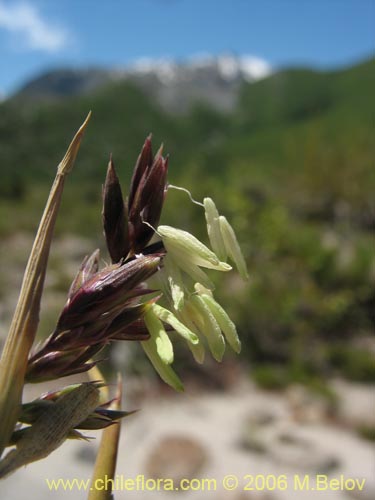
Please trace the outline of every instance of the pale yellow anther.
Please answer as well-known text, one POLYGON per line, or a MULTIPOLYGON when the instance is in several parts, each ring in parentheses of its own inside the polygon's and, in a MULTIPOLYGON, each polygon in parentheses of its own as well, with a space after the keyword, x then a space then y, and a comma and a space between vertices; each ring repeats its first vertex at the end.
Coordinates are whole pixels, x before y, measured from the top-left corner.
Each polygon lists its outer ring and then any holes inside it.
POLYGON ((174 253, 180 255, 180 259, 185 259, 199 266, 222 271, 230 271, 232 267, 225 263, 220 261, 216 254, 195 237, 186 231, 163 225, 158 227, 157 231, 160 235, 167 250, 168 251, 174 251, 174 253))
POLYGON ((182 392, 184 389, 182 382, 170 365, 163 362, 159 356, 157 350, 155 339, 151 338, 146 341, 142 341, 141 344, 145 352, 158 374, 160 375, 161 379, 177 391, 182 392))
POLYGON ((249 277, 245 260, 240 247, 234 231, 232 227, 224 216, 219 217, 221 231, 226 249, 227 253, 231 259, 235 264, 241 276, 244 280, 248 280, 249 277))
POLYGON ((184 302, 184 285, 180 267, 177 264, 172 254, 168 253, 164 260, 164 270, 166 274, 171 296, 175 310, 178 311, 182 309, 184 302))
POLYGON ((216 302, 212 295, 206 293, 202 293, 201 296, 213 315, 231 348, 237 353, 239 353, 241 349, 241 343, 239 339, 235 325, 229 317, 225 310, 216 302))
POLYGON ((167 364, 171 364, 174 358, 174 354, 172 342, 170 341, 169 337, 164 328, 163 324, 155 314, 152 308, 151 308, 146 311, 144 316, 144 320, 147 328, 156 345, 157 352, 162 361, 167 364))
POLYGON ((207 226, 207 230, 211 246, 213 250, 218 257, 222 261, 226 261, 227 257, 227 254, 222 235, 220 227, 219 214, 215 204, 211 198, 206 197, 203 201, 204 206, 205 210, 205 215, 207 226))
POLYGON ((210 350, 214 358, 218 361, 222 360, 225 350, 225 342, 219 326, 214 316, 201 296, 192 294, 190 301, 192 306, 196 309, 198 314, 203 318, 203 328, 200 328, 201 333, 206 337, 210 350))
POLYGON ((182 337, 189 342, 193 344, 198 344, 199 339, 195 333, 194 333, 182 323, 178 320, 176 316, 170 311, 156 304, 152 306, 153 313, 162 321, 168 324, 182 337))

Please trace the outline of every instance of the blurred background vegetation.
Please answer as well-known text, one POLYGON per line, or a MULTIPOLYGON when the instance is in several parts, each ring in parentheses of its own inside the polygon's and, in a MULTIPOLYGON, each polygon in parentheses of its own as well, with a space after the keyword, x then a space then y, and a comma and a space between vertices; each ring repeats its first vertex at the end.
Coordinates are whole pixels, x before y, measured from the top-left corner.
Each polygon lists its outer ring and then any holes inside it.
MULTIPOLYGON (((0 236, 5 250, 8 240, 16 233, 34 233, 57 165, 72 135, 91 108, 93 115, 76 166, 67 182, 62 209, 57 228, 57 236, 76 235, 90 238, 93 248, 103 245, 101 230, 101 188, 110 151, 124 186, 128 185, 136 157, 147 134, 152 131, 155 149, 162 141, 170 155, 170 182, 190 189, 196 199, 211 195, 221 212, 229 218, 236 230, 247 260, 251 279, 245 284, 233 276, 223 276, 217 294, 235 320, 243 343, 242 362, 251 368, 252 375, 260 385, 270 388, 282 387, 293 381, 318 385, 326 378, 337 374, 353 380, 366 382, 375 381, 373 329, 373 283, 375 272, 372 226, 375 211, 374 126, 375 61, 371 60, 343 70, 320 72, 304 69, 281 70, 262 80, 241 85, 235 110, 223 113, 203 102, 196 102, 184 114, 169 113, 145 92, 130 82, 109 83, 88 94, 43 101, 16 96, 0 104, 0 236)), ((202 212, 175 190, 167 198, 162 222, 182 227, 205 239, 202 212)), ((58 287, 67 290, 71 276, 62 276, 58 287)), ((0 280, 0 298, 4 296, 7 284, 0 280)), ((2 266, 14 256, 3 255, 2 266)))

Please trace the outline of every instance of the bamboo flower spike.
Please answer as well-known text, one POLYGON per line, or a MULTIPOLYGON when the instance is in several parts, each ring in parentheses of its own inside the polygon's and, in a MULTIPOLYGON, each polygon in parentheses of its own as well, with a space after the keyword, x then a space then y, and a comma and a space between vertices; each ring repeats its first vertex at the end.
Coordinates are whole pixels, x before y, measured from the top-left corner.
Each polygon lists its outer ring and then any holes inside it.
MULTIPOLYGON (((172 367, 174 356, 171 330, 184 339, 197 362, 203 362, 206 342, 216 360, 221 361, 225 350, 225 339, 237 353, 241 346, 234 324, 212 295, 213 283, 203 270, 228 272, 233 268, 224 261, 229 255, 244 276, 248 272, 232 228, 223 216, 219 215, 212 200, 206 198, 204 204, 209 237, 213 250, 186 231, 165 225, 158 226, 166 192, 168 159, 162 156, 162 146, 153 157, 150 136, 145 142, 135 167, 128 198, 124 201, 112 158, 109 163, 103 191, 103 208, 102 215, 105 239, 112 264, 100 270, 98 249, 84 259, 69 289, 66 303, 50 336, 29 352, 34 339, 38 322, 38 313, 50 243, 65 176, 71 169, 87 120, 74 138, 59 168, 27 267, 19 301, 4 352, 0 368, 0 419, 2 426, 0 437, 1 450, 7 446, 15 446, 0 462, 0 478, 21 466, 45 457, 67 439, 85 439, 80 429, 104 429, 130 413, 119 410, 119 401, 111 408, 109 402, 100 404, 98 388, 103 385, 94 381, 67 387, 42 396, 31 402, 21 405, 23 383, 54 379, 94 369, 100 360, 92 358, 113 341, 140 341, 146 354, 162 379, 179 392, 183 390, 183 384, 172 367), (169 308, 157 303, 163 294, 169 308), (155 232, 162 240, 149 244, 155 232)), ((116 451, 119 433, 113 430, 105 435, 110 436, 111 446, 105 447, 94 477, 108 469, 113 476, 115 461, 108 456, 116 451)))
POLYGON ((65 178, 72 168, 91 114, 90 112, 86 119, 74 137, 64 157, 58 167, 57 174, 51 189, 24 275, 21 291, 0 362, 0 419, 1 423, 0 438, 0 456, 10 437, 17 419, 21 401, 25 374, 27 366, 27 358, 36 334, 38 323, 39 311, 51 240, 63 190, 65 178))

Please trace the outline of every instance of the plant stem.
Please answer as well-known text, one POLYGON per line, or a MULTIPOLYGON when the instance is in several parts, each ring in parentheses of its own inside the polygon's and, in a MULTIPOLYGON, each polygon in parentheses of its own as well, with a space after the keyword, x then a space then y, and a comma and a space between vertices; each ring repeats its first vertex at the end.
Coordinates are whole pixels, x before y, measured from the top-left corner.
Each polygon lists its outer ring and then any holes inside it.
MULTIPOLYGON (((116 467, 119 439, 120 437, 121 423, 119 422, 103 430, 100 446, 98 452, 92 479, 92 485, 88 496, 88 500, 112 500, 112 482, 114 479, 116 467)), ((122 380, 120 374, 118 378, 116 398, 112 404, 110 409, 119 410, 121 406, 122 390, 122 380)))
POLYGON ((39 321, 39 311, 51 241, 63 190, 65 178, 72 168, 86 127, 91 114, 89 114, 73 139, 64 157, 58 167, 56 176, 47 201, 27 264, 18 301, 5 345, 0 362, 0 419, 1 423, 0 438, 0 457, 8 442, 17 420, 20 406, 29 351, 34 341, 39 321))

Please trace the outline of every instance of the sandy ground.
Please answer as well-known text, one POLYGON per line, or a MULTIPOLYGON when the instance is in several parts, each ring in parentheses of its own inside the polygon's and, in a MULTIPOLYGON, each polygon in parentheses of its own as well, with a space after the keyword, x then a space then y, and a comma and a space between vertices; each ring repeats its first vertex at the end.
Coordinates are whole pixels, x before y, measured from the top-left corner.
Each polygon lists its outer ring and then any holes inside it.
MULTIPOLYGON (((348 427, 331 423, 319 413, 319 405, 315 405, 315 411, 302 411, 296 403, 296 393, 273 394, 259 390, 248 382, 244 382, 228 393, 186 394, 163 397, 150 397, 141 404, 143 410, 123 421, 117 471, 117 487, 123 490, 125 478, 133 479, 135 489, 138 475, 138 491, 115 491, 115 499, 141 498, 146 499, 219 499, 304 500, 317 499, 342 500, 375 498, 375 453, 371 443, 360 438, 348 427), (200 491, 146 491, 142 486, 142 476, 145 482, 151 470, 159 471, 159 478, 173 478, 177 481, 186 474, 195 479, 213 479, 210 492, 206 483, 200 491), (344 480, 349 488, 354 484, 351 480, 365 480, 363 492, 357 486, 350 492, 343 485, 332 483, 336 490, 321 484, 321 490, 316 490, 316 474, 325 474, 330 479, 344 480), (224 489, 223 480, 228 475, 235 475, 239 485, 230 491, 224 489), (178 441, 183 438, 193 443, 192 450, 182 442, 179 452, 169 444, 172 438, 178 441), (309 476, 309 489, 302 481, 309 476), (268 480, 269 492, 262 482, 268 480), (273 489, 279 477, 279 487, 273 489), (244 490, 253 486, 253 491, 244 490)), ((39 500, 50 499, 87 499, 87 491, 49 491, 45 479, 90 479, 99 439, 91 442, 67 442, 46 460, 32 464, 20 470, 0 483, 0 499, 19 500, 31 496, 39 500)), ((344 387, 346 394, 356 393, 357 416, 350 406, 349 418, 359 418, 373 409, 374 393, 353 387, 351 393, 344 387)), ((308 409, 308 404, 302 401, 302 410, 308 409)), ((154 488, 155 483, 149 482, 149 487, 154 488)))

